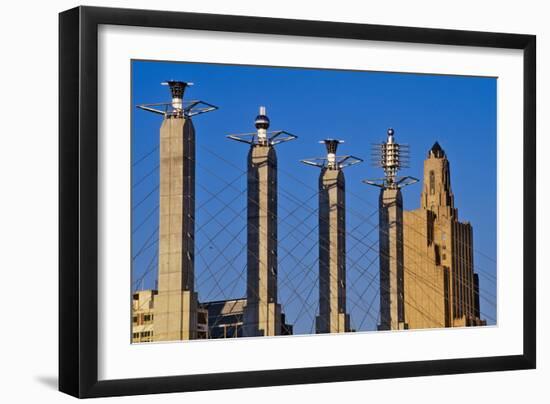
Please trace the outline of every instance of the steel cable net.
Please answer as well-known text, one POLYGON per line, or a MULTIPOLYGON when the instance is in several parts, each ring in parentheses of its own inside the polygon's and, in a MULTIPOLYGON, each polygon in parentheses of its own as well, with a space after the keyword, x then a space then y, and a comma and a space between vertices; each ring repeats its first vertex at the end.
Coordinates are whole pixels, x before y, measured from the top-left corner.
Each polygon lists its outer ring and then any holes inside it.
MULTIPOLYGON (((245 154, 228 159, 217 151, 201 145, 199 140, 197 144, 195 211, 195 287, 201 302, 246 298, 247 222, 247 178, 245 154), (216 160, 216 170, 212 169, 211 160, 216 160)), ((286 322, 292 325, 294 334, 315 334, 315 319, 319 312, 319 244, 318 191, 316 182, 307 183, 288 168, 278 166, 278 300, 286 317, 286 322)), ((374 331, 379 323, 379 296, 380 290, 378 253, 378 208, 375 201, 369 201, 358 191, 351 191, 348 184, 346 191, 346 309, 350 317, 351 329, 357 331, 374 331)), ((154 146, 152 151, 141 157, 136 158, 132 170, 132 285, 133 291, 156 289, 158 270, 158 217, 159 201, 158 146, 154 146)), ((491 290, 496 289, 494 276, 476 265, 475 271, 485 280, 479 284, 489 284, 491 290)), ((496 306, 496 296, 480 285, 480 297, 486 305, 496 306)), ((476 251, 476 255, 490 262, 495 260, 476 251)), ((428 289, 437 287, 427 280, 422 287, 428 289)), ((422 307, 413 300, 411 307, 422 312, 422 307)), ((483 310, 481 314, 491 322, 496 321, 483 310)))

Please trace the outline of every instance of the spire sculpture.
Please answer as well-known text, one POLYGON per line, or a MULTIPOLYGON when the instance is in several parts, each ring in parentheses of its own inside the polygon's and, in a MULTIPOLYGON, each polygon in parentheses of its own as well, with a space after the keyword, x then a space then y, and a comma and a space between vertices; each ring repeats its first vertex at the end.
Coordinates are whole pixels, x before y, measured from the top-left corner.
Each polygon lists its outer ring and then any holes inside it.
POLYGON ((277 300, 277 159, 274 145, 296 139, 298 137, 285 131, 269 131, 270 121, 266 113, 266 108, 261 106, 255 121, 256 132, 250 133, 227 135, 230 139, 249 144, 247 186, 247 302, 244 308, 243 331, 243 336, 272 336, 287 333, 288 328, 282 319, 281 307, 277 300))
POLYGON ((345 214, 345 181, 343 168, 360 163, 362 160, 351 155, 341 156, 336 156, 337 146, 344 141, 333 139, 327 139, 320 142, 325 144, 327 151, 327 157, 302 160, 303 163, 321 168, 318 185, 319 191, 319 315, 316 319, 316 333, 334 333, 350 331, 350 320, 349 315, 346 311, 346 237, 345 214))
POLYGON ((137 105, 140 109, 164 116, 160 131, 160 175, 158 279, 158 295, 155 300, 154 340, 159 341, 184 340, 193 339, 197 337, 197 294, 194 289, 194 243, 195 221, 195 131, 191 117, 217 109, 217 107, 201 101, 184 101, 184 90, 193 83, 179 81, 169 81, 161 84, 169 86, 171 94, 171 102, 165 103, 137 105))
POLYGON ((398 177, 398 170, 408 167, 409 147, 395 142, 394 131, 391 127, 387 132, 387 142, 373 145, 372 154, 372 162, 375 166, 384 169, 385 178, 370 180, 364 180, 365 184, 376 186, 381 188, 379 200, 379 254, 380 276, 380 319, 379 330, 385 330, 406 329, 404 296, 403 233, 403 208, 401 188, 415 183, 419 180, 410 176, 398 177))

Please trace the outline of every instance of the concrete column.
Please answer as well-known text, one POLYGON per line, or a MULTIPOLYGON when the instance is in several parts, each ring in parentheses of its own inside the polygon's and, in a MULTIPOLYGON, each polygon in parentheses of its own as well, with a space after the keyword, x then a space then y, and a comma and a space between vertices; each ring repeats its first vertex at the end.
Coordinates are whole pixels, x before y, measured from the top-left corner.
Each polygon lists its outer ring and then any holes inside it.
POLYGON ((379 330, 392 330, 408 328, 405 322, 404 310, 403 259, 403 212, 401 191, 397 188, 385 188, 381 190, 379 202, 379 246, 380 252, 379 256, 380 272, 380 312, 381 316, 379 330))
POLYGON ((155 303, 155 330, 154 339, 158 341, 185 340, 196 338, 197 326, 197 295, 194 289, 194 236, 195 214, 195 133, 192 121, 181 116, 166 115, 160 130, 160 187, 159 258, 158 293, 155 303))
POLYGON ((319 306, 319 315, 316 319, 316 333, 334 333, 350 331, 349 316, 346 312, 346 269, 345 256, 346 252, 345 243, 345 182, 343 170, 324 167, 321 171, 319 179, 319 306))
POLYGON ((247 213, 248 219, 247 238, 247 301, 244 312, 243 336, 272 336, 281 334, 281 309, 277 301, 277 160, 275 150, 270 144, 252 144, 248 156, 248 188, 247 213))

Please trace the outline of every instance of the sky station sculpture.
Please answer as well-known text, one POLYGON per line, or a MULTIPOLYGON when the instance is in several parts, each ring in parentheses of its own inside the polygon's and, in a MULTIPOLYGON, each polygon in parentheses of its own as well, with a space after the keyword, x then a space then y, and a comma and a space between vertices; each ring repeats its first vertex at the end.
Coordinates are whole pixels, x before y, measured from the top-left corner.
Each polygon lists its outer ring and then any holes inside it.
POLYGON ((218 109, 215 106, 201 101, 184 101, 184 91, 192 84, 181 81, 169 81, 162 84, 169 86, 172 98, 171 103, 164 103, 139 105, 138 108, 162 115, 163 119, 160 130, 160 159, 158 271, 158 295, 155 300, 155 340, 162 341, 194 339, 197 337, 197 320, 198 300, 195 288, 194 270, 195 236, 195 131, 191 117, 218 109))
POLYGON ((395 141, 394 131, 391 127, 387 132, 387 142, 373 145, 371 159, 374 166, 382 168, 385 174, 385 178, 363 181, 367 184, 381 188, 379 199, 379 256, 380 278, 380 319, 379 330, 391 330, 408 328, 405 318, 403 224, 403 206, 401 188, 415 183, 419 180, 410 176, 398 177, 398 171, 403 168, 408 167, 409 149, 407 145, 400 144, 395 141))
POLYGON ((319 193, 319 308, 319 314, 316 318, 316 333, 333 333, 350 331, 350 317, 346 310, 346 256, 345 181, 343 169, 363 161, 358 158, 350 155, 336 156, 337 146, 344 141, 335 139, 327 139, 320 142, 325 144, 327 151, 327 157, 301 160, 303 163, 321 168, 318 185, 319 193))
POLYGON ((243 336, 268 336, 279 335, 283 333, 284 323, 280 305, 277 298, 277 274, 278 270, 277 261, 277 159, 275 145, 296 139, 298 137, 283 130, 273 131, 268 131, 271 122, 266 114, 266 108, 262 105, 255 120, 256 132, 228 135, 229 139, 249 144, 247 186, 247 281, 246 306, 244 307, 243 336))

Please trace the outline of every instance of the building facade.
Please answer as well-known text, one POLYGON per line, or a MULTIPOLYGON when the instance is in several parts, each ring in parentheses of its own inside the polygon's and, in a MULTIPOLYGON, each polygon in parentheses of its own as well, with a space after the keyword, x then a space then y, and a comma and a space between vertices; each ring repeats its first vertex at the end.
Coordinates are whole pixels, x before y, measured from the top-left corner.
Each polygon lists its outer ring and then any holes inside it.
MULTIPOLYGON (((159 292, 156 290, 141 290, 135 292, 132 296, 132 335, 131 339, 132 343, 152 342, 157 340, 155 330, 156 329, 158 334, 158 323, 155 319, 156 304, 159 292)), ((209 316, 208 309, 201 304, 197 309, 197 316, 196 320, 197 326, 196 339, 205 339, 209 338, 209 316)))
MULTIPOLYGON (((202 302, 198 304, 196 321, 197 325, 197 330, 196 339, 214 339, 244 337, 243 330, 243 325, 244 309, 246 305, 246 299, 242 298, 207 302, 202 302)), ((158 294, 158 290, 142 290, 134 292, 132 300, 132 343, 139 343, 152 342, 156 340, 155 335, 155 304, 158 294)), ((293 331, 293 326, 287 323, 283 313, 281 316, 281 330, 280 335, 292 335, 293 331)))
POLYGON ((480 318, 479 281, 474 271, 473 256, 473 228, 469 222, 460 222, 451 186, 450 164, 444 151, 437 141, 430 150, 424 164, 424 174, 421 197, 421 205, 419 209, 403 212, 403 235, 404 269, 403 273, 405 322, 409 328, 436 328, 486 325, 485 321, 480 318))
POLYGON ((149 342, 153 341, 154 335, 154 308, 155 298, 158 293, 154 290, 141 290, 135 292, 132 296, 132 343, 149 342))
MULTIPOLYGON (((208 339, 233 338, 244 337, 244 312, 247 302, 245 298, 234 299, 214 301, 201 303, 200 308, 206 312, 208 316, 207 322, 208 326, 208 339)), ((281 331, 280 335, 291 335, 293 331, 292 325, 286 324, 284 313, 281 316, 281 331)))

